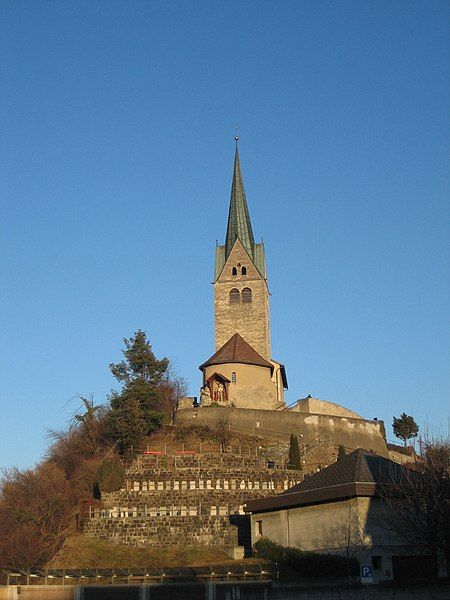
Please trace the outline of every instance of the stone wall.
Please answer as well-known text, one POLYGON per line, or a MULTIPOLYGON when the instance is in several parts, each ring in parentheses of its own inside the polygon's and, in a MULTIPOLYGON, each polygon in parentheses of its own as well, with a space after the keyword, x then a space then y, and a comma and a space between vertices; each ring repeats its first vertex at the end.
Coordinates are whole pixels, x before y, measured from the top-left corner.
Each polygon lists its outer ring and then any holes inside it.
POLYGON ((85 516, 83 528, 85 535, 119 545, 144 546, 204 546, 210 545, 226 547, 238 546, 237 527, 230 523, 230 517, 244 514, 244 504, 250 498, 259 498, 279 493, 301 480, 303 476, 297 472, 266 467, 268 462, 259 457, 227 454, 198 454, 189 456, 156 456, 139 455, 126 469, 126 477, 123 488, 116 492, 102 493, 102 507, 93 509, 85 516))
POLYGON ((84 534, 109 543, 120 545, 153 547, 204 546, 234 547, 238 545, 238 538, 237 527, 230 525, 228 517, 214 517, 202 515, 194 517, 168 516, 154 518, 138 517, 131 517, 96 519, 90 519, 85 525, 84 534))
POLYGON ((239 333, 259 354, 270 361, 270 357, 269 305, 267 283, 255 266, 238 238, 231 252, 220 276, 214 285, 215 337, 215 345, 216 351, 231 338, 235 333, 239 333), (231 289, 236 288, 240 292, 247 287, 252 290, 252 302, 246 303, 240 302, 236 304, 230 304, 229 295, 231 289), (242 276, 240 267, 237 276, 232 276, 232 269, 238 264, 247 267, 247 275, 242 276))
POLYGON ((401 464, 410 463, 415 463, 417 460, 417 456, 413 448, 407 446, 407 448, 393 444, 388 444, 389 458, 394 461, 401 464))
POLYGON ((121 586, 106 585, 92 586, 55 585, 41 586, 0 586, 0 600, 69 600, 98 599, 162 600, 169 597, 173 598, 196 599, 211 598, 235 597, 265 598, 269 600, 348 600, 441 600, 449 600, 449 586, 445 583, 412 584, 404 583, 400 586, 364 586, 360 585, 348 586, 341 583, 328 586, 322 577, 320 586, 309 582, 297 583, 271 582, 210 582, 179 584, 174 583, 121 586))
MULTIPOLYGON (((233 431, 254 435, 289 443, 290 433, 296 434, 306 444, 319 437, 326 443, 336 446, 342 445, 349 450, 360 448, 388 457, 388 453, 384 436, 384 425, 382 421, 375 421, 345 417, 294 412, 288 410, 280 411, 245 409, 234 408, 229 413, 229 427, 233 431)), ((174 422, 178 425, 206 425, 214 428, 220 418, 222 408, 211 406, 197 409, 188 409, 177 411, 174 422)))
POLYGON ((289 409, 296 412, 316 414, 321 414, 331 416, 337 416, 354 418, 359 419, 363 419, 360 415, 338 404, 331 402, 322 400, 310 396, 298 400, 294 407, 289 409))

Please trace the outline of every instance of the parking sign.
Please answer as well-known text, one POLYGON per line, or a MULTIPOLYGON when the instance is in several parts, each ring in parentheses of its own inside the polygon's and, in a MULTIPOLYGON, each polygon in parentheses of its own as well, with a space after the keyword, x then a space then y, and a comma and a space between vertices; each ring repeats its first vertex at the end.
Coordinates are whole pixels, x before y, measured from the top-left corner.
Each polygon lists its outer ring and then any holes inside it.
POLYGON ((361 564, 360 569, 361 582, 364 583, 368 584, 369 583, 373 583, 373 566, 371 565, 362 565, 361 564))

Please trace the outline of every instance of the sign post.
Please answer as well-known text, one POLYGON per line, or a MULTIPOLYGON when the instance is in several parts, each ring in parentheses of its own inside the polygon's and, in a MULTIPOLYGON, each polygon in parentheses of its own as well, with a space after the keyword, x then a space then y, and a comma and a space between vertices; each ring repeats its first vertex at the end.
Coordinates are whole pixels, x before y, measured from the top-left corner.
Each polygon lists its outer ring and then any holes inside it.
POLYGON ((373 577, 373 566, 371 565, 361 565, 360 567, 360 571, 361 583, 366 584, 370 584, 374 582, 373 577))

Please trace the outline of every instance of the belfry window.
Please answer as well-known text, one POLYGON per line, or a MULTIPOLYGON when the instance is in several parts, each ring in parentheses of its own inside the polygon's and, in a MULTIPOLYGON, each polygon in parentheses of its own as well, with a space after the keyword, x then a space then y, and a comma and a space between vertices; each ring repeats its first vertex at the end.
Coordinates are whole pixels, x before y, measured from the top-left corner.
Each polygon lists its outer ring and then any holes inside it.
POLYGON ((234 385, 236 382, 236 372, 232 372, 231 379, 231 381, 234 385))
POLYGON ((253 302, 252 301, 252 290, 249 288, 244 288, 242 291, 242 302, 247 303, 253 302))
POLYGON ((248 275, 247 274, 247 270, 245 266, 243 266, 241 270, 241 274, 244 276, 248 275))
POLYGON ((240 303, 240 294, 238 289, 234 288, 230 290, 229 296, 229 300, 230 304, 235 304, 240 303))
POLYGON ((237 276, 238 272, 236 267, 233 267, 232 270, 232 276, 237 276))

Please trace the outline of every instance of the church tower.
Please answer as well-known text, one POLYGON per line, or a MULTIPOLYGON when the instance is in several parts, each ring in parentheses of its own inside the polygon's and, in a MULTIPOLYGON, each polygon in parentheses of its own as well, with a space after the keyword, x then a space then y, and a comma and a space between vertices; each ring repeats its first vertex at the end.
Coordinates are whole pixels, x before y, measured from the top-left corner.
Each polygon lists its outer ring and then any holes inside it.
POLYGON ((237 333, 265 359, 270 361, 269 294, 267 280, 264 247, 262 243, 255 244, 240 165, 237 141, 236 145, 232 185, 225 244, 216 246, 214 286, 215 344, 216 351, 230 339, 233 334, 237 333))
POLYGON ((216 246, 214 283, 215 353, 199 367, 204 375, 201 393, 201 406, 208 406, 212 404, 233 406, 239 408, 272 410, 284 407, 284 391, 287 387, 286 375, 284 366, 270 357, 269 294, 267 282, 264 247, 262 243, 255 243, 245 193, 236 138, 236 144, 233 175, 225 244, 216 246))

